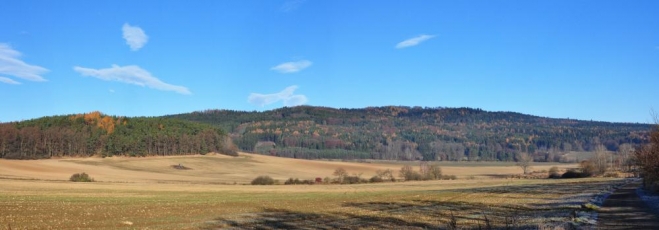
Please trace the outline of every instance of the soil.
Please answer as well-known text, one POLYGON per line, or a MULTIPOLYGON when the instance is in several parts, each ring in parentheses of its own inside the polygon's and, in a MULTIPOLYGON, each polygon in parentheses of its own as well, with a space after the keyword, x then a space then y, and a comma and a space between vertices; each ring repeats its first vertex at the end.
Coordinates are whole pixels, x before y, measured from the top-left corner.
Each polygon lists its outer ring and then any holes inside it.
POLYGON ((606 200, 600 209, 597 229, 632 229, 636 230, 645 229, 659 229, 659 218, 636 193, 636 189, 641 185, 640 182, 633 182, 622 187, 613 192, 606 200))

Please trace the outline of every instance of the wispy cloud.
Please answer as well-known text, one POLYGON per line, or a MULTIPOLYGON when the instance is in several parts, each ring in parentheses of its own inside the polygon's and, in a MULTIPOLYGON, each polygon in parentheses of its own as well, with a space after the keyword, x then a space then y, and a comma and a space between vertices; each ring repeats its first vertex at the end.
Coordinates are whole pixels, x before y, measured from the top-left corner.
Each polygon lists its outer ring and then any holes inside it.
POLYGON ((285 106, 296 106, 305 104, 308 100, 306 96, 299 94, 295 95, 294 92, 299 86, 294 85, 286 88, 278 93, 268 94, 251 93, 248 97, 248 102, 255 105, 263 106, 275 103, 282 101, 285 106))
POLYGON ((126 41, 126 43, 130 46, 131 50, 136 51, 143 47, 148 41, 148 37, 145 33, 140 27, 136 26, 132 26, 127 23, 125 23, 122 28, 123 33, 123 37, 126 41))
POLYGON ((419 35, 419 36, 408 39, 401 42, 396 45, 396 48, 399 49, 410 47, 418 45, 423 42, 432 38, 436 36, 434 35, 427 35, 423 34, 425 35, 419 35))
POLYGON ((165 91, 173 91, 182 94, 191 94, 187 87, 172 85, 164 82, 153 76, 147 71, 135 65, 124 66, 112 65, 112 68, 98 69, 87 68, 75 66, 73 69, 77 72, 84 76, 88 76, 107 81, 114 81, 137 85, 165 91))
MULTIPOLYGON (((23 79, 31 81, 46 81, 41 75, 49 71, 48 69, 39 66, 33 65, 28 64, 21 60, 20 59, 21 53, 13 49, 9 45, 4 43, 0 43, 0 74, 23 79)), ((19 83, 17 81, 9 79, 13 82, 19 83)), ((4 83, 8 83, 5 79, 4 83)), ((8 79, 7 76, 3 78, 8 79)))
POLYGON ((285 2, 284 3, 280 8, 280 10, 284 12, 289 12, 297 9, 307 0, 289 0, 285 2))
POLYGON ((8 84, 12 84, 17 85, 22 83, 13 80, 9 78, 4 77, 0 77, 0 82, 8 84))
POLYGON ((312 62, 307 60, 302 60, 300 61, 283 63, 271 68, 271 70, 277 71, 281 73, 293 73, 298 72, 312 65, 312 62))

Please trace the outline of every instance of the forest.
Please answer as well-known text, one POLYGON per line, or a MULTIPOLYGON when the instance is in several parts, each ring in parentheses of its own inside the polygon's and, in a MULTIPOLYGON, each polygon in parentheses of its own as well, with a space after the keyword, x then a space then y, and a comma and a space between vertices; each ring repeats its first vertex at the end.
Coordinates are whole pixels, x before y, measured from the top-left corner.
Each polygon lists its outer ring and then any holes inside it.
POLYGON ((548 118, 528 115, 512 112, 491 112, 470 108, 438 108, 397 106, 371 107, 360 109, 337 109, 324 107, 296 106, 261 112, 252 111, 210 110, 164 116, 213 125, 227 131, 240 150, 278 156, 311 159, 354 159, 476 161, 515 161, 520 152, 531 154, 536 161, 564 161, 563 153, 574 151, 593 151, 597 149, 617 151, 648 142, 649 124, 619 123, 548 118))
POLYGON ((158 156, 193 154, 203 154, 214 152, 230 155, 238 155, 228 135, 220 129, 210 125, 169 118, 151 117, 138 117, 130 118, 124 117, 108 116, 96 111, 92 113, 61 116, 53 116, 18 122, 0 123, 0 158, 15 159, 35 159, 70 156, 111 156, 115 155, 132 156, 158 156))
POLYGON ((18 122, 0 123, 0 158, 23 159, 33 159, 68 156, 159 156, 193 154, 202 154, 213 152, 230 155, 237 155, 237 150, 277 156, 310 159, 359 159, 453 161, 516 161, 521 153, 529 154, 537 161, 575 161, 565 158, 565 153, 572 151, 629 151, 634 147, 648 142, 650 124, 619 123, 547 118, 511 112, 491 112, 470 108, 440 108, 393 106, 356 109, 341 109, 307 106, 296 106, 260 112, 221 110, 210 110, 158 117, 132 117, 110 116, 97 112, 82 114, 46 117, 18 122))

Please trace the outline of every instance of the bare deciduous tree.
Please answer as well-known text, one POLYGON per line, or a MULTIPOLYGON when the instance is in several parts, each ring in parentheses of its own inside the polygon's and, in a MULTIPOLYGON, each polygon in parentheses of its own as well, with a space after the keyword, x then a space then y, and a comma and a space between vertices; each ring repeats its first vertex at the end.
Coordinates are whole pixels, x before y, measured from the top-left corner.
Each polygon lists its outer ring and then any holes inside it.
POLYGON ((641 175, 644 180, 644 186, 653 190, 659 190, 659 118, 653 110, 651 113, 656 124, 653 128, 650 134, 650 142, 636 149, 634 153, 635 159, 639 167, 641 175))
POLYGON ((609 154, 604 146, 600 144, 600 145, 595 146, 595 156, 590 160, 595 166, 595 173, 597 174, 601 174, 605 173, 608 167, 608 164, 609 154))
POLYGON ((338 168, 334 171, 333 175, 338 177, 339 182, 342 182, 344 178, 348 175, 347 171, 343 168, 338 168))
POLYGON ((517 161, 516 165, 520 167, 523 170, 524 174, 527 174, 531 168, 532 162, 533 162, 533 158, 527 153, 519 153, 517 159, 517 161))

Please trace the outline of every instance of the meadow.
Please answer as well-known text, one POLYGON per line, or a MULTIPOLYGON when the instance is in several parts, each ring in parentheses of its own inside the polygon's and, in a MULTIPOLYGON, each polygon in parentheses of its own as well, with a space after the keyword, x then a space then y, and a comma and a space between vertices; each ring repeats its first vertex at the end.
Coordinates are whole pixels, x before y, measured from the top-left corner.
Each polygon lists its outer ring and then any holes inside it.
MULTIPOLYGON (((258 175, 269 175, 280 181, 293 176, 302 179, 330 176, 335 168, 342 167, 351 173, 361 173, 367 178, 379 169, 398 169, 401 165, 394 162, 377 162, 365 163, 301 160, 246 154, 236 158, 219 155, 135 158, 78 158, 25 161, 0 160, 0 228, 23 229, 206 229, 338 228, 367 229, 381 228, 401 229, 453 228, 476 228, 480 226, 533 228, 559 226, 572 221, 574 213, 585 211, 580 207, 595 195, 610 189, 612 184, 621 183, 620 179, 598 178, 561 180, 539 179, 502 179, 491 175, 517 174, 522 170, 512 164, 442 165, 444 173, 458 176, 459 180, 399 182, 347 185, 284 185, 264 186, 244 185, 258 175), (97 180, 89 183, 75 183, 67 181, 71 174, 85 171, 97 180), (190 170, 177 170, 170 166, 180 164, 186 166, 190 170)), ((541 170, 552 165, 538 165, 533 170, 541 170)), ((565 168, 575 166, 559 164, 565 168)))

